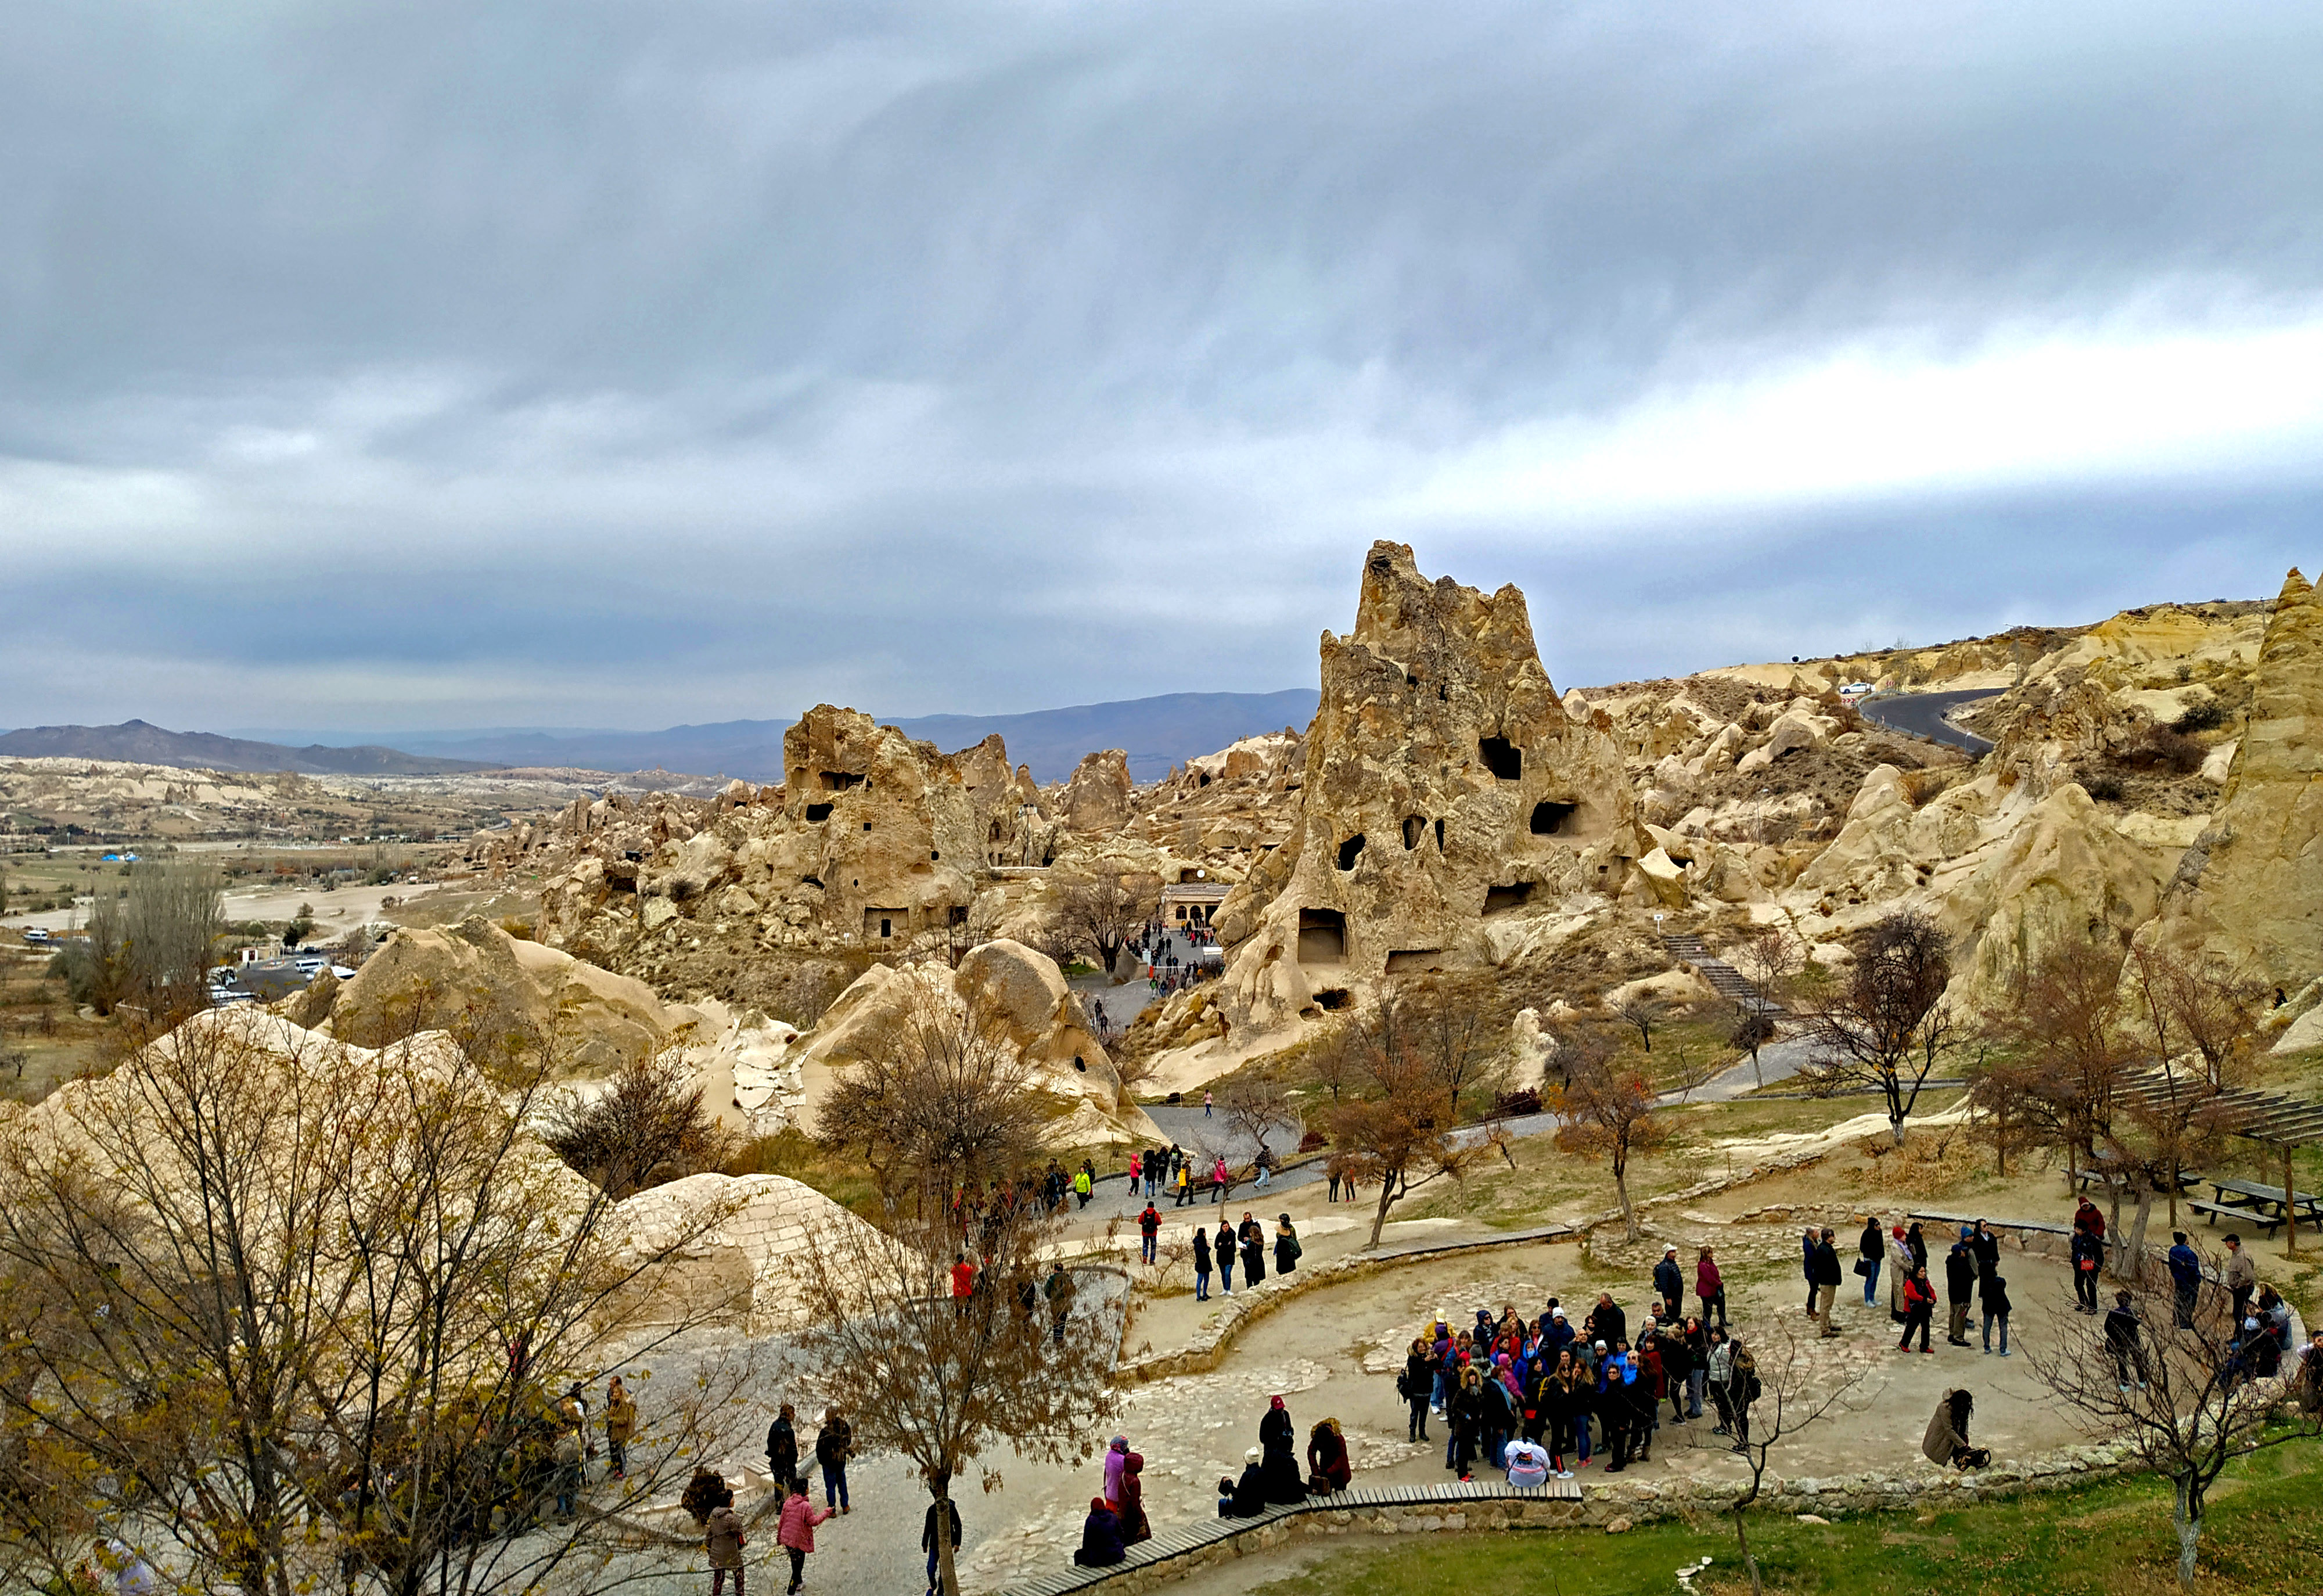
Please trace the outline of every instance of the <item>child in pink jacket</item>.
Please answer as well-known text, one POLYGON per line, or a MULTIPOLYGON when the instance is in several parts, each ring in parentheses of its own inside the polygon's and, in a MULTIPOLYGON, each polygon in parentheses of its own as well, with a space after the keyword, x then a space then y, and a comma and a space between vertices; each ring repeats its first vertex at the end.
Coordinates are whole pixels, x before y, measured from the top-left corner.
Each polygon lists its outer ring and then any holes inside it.
POLYGON ((793 1491, 782 1506, 776 1539, 787 1550, 792 1571, 788 1592, 793 1596, 803 1588, 804 1557, 814 1550, 813 1527, 832 1517, 830 1509, 815 1509, 807 1492, 803 1488, 793 1491))

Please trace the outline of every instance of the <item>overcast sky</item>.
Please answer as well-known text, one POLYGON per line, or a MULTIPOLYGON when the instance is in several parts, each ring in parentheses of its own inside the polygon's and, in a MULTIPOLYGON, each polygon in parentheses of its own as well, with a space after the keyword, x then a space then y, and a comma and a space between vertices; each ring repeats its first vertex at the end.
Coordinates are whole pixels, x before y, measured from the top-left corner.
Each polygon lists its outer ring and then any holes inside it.
POLYGON ((13 0, 0 15, 0 726, 140 716, 175 727, 629 726, 788 714, 824 698, 893 714, 1007 711, 1172 691, 1312 685, 1318 631, 1351 624, 1361 554, 1379 536, 1411 542, 1427 573, 1522 586, 1559 686, 2098 616, 2141 601, 2266 594, 2323 551, 2323 15, 2292 5, 2028 5, 1043 3, 163 4, 13 0))

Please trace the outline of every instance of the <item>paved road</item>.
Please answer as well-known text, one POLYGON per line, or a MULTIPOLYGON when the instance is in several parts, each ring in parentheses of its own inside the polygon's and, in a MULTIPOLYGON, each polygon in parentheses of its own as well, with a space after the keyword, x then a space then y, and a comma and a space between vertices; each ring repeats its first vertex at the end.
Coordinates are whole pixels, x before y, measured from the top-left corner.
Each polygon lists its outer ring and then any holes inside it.
POLYGON ((1992 748, 1992 742, 1952 725, 1948 717, 1953 711, 1968 703, 1999 695, 1997 689, 1978 689, 1938 693, 1902 694, 1868 699, 1858 707, 1865 717, 1893 729, 1912 735, 1927 736, 1979 757, 1992 748))

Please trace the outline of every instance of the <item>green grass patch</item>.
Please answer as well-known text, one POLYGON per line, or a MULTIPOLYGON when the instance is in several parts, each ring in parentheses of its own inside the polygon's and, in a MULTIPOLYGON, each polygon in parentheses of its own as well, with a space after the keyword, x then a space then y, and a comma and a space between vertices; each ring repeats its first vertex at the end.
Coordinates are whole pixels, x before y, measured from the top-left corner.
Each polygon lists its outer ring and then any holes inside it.
MULTIPOLYGON (((2146 1478, 1993 1502, 1952 1511, 1863 1515, 1817 1527, 1778 1513, 1753 1514, 1749 1527, 1767 1590, 1790 1596, 2153 1596, 2179 1591, 2169 1489, 2146 1478)), ((1399 1596, 1474 1596, 1474 1592, 1556 1592, 1560 1596, 1664 1596, 1676 1588, 1673 1573, 1708 1554, 1714 1561, 1694 1585, 1704 1596, 1731 1596, 1749 1590, 1729 1518, 1653 1525, 1621 1535, 1547 1532, 1429 1536, 1381 1549, 1339 1553, 1303 1573, 1259 1587, 1263 1596, 1347 1596, 1351 1592, 1395 1592, 1399 1596)), ((2307 1439, 2242 1461, 2214 1490, 2205 1526, 2199 1590, 2224 1596, 2311 1596, 2323 1588, 2323 1514, 2314 1506, 2323 1481, 2323 1445, 2307 1439)))

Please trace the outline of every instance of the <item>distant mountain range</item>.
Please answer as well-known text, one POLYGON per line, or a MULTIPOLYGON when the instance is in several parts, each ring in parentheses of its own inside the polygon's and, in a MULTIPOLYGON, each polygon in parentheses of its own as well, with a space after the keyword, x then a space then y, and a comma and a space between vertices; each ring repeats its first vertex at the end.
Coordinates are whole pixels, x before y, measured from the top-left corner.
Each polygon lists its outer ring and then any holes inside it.
POLYGON ((465 759, 418 756, 376 745, 289 747, 207 733, 175 732, 133 720, 107 728, 69 725, 21 729, 0 735, 0 757, 73 757, 240 772, 367 775, 451 774, 491 769, 490 765, 465 759))
MULTIPOLYGON (((226 770, 357 775, 426 775, 522 766, 625 772, 654 769, 776 782, 783 779, 782 735, 795 721, 767 720, 679 726, 656 731, 520 729, 366 733, 352 747, 328 732, 175 733, 134 720, 116 727, 50 727, 0 734, 0 757, 63 757, 110 759, 226 770)), ((1174 766, 1249 736, 1308 725, 1318 705, 1317 690, 1297 689, 1270 693, 1182 693, 999 716, 937 715, 886 721, 950 753, 998 732, 1013 761, 1029 766, 1037 781, 1060 781, 1088 752, 1117 748, 1128 751, 1131 774, 1140 781, 1156 779, 1174 766)))

